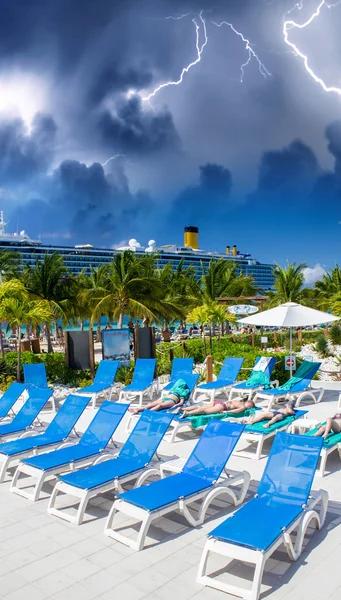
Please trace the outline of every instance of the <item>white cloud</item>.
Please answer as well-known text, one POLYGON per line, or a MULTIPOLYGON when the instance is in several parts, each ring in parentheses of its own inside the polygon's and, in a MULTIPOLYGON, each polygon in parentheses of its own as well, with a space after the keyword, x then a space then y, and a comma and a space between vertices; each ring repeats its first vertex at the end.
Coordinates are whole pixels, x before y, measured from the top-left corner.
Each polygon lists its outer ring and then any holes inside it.
POLYGON ((317 280, 321 279, 326 272, 326 271, 322 265, 318 263, 313 267, 308 267, 303 269, 302 272, 304 276, 304 280, 305 284, 310 285, 314 284, 317 280))

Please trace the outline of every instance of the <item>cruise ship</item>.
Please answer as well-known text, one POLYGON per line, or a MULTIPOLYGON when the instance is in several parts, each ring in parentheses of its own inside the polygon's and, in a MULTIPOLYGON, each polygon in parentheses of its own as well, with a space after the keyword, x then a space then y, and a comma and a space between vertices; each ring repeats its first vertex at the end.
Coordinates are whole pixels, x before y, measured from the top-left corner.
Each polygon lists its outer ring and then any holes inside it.
POLYGON ((0 211, 0 248, 20 253, 22 264, 34 266, 35 262, 46 254, 58 253, 63 257, 65 265, 72 273, 76 275, 83 271, 90 273, 90 267, 96 267, 100 265, 110 263, 114 255, 125 250, 130 250, 141 256, 147 253, 157 253, 157 267, 161 268, 170 262, 175 270, 182 259, 185 267, 194 266, 198 279, 202 274, 202 267, 207 266, 210 260, 221 258, 231 261, 236 264, 245 275, 251 275, 254 279, 259 290, 265 292, 273 289, 274 279, 272 264, 263 264, 259 262, 249 254, 240 253, 236 245, 226 246, 225 253, 209 252, 199 249, 199 231, 197 227, 192 226, 184 228, 184 245, 171 244, 158 246, 154 240, 150 240, 145 248, 135 239, 130 240, 128 246, 113 249, 97 248, 89 244, 73 246, 49 245, 42 244, 40 240, 32 240, 24 230, 17 233, 7 233, 3 211, 0 211))

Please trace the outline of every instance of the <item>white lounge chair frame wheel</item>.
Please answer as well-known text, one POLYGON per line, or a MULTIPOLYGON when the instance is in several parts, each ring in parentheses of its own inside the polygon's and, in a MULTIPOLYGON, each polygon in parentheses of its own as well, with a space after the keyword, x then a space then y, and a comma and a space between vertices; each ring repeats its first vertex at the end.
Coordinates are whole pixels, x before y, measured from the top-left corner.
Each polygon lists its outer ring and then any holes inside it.
POLYGON ((290 560, 295 561, 300 557, 307 528, 312 521, 316 529, 320 529, 323 525, 325 520, 328 504, 328 494, 325 490, 321 490, 317 494, 312 497, 304 511, 277 539, 266 551, 262 551, 244 547, 222 541, 215 538, 209 538, 206 543, 199 566, 197 578, 197 582, 202 584, 247 600, 258 600, 260 593, 261 585, 265 564, 267 560, 280 545, 284 544, 290 560), (207 574, 209 556, 213 553, 232 559, 251 564, 255 566, 255 570, 253 579, 251 589, 230 584, 225 581, 221 581, 207 574), (296 537, 295 542, 292 541, 291 534, 296 531, 296 537), (320 507, 319 512, 315 509, 319 503, 320 507))
POLYGON ((120 499, 115 500, 108 517, 104 532, 106 536, 110 537, 137 551, 142 550, 144 546, 146 537, 150 526, 153 521, 175 510, 179 511, 185 518, 191 527, 196 527, 200 525, 204 522, 207 510, 215 498, 223 495, 227 495, 232 503, 236 506, 240 505, 244 500, 250 483, 250 476, 248 472, 244 471, 236 474, 228 479, 222 478, 212 487, 208 491, 204 490, 185 498, 180 498, 176 501, 166 506, 151 512, 120 499), (114 515, 119 512, 135 519, 140 525, 136 540, 127 536, 113 528, 114 515), (201 499, 202 503, 196 515, 191 512, 191 505, 201 499), (242 484, 239 494, 230 486, 242 484))

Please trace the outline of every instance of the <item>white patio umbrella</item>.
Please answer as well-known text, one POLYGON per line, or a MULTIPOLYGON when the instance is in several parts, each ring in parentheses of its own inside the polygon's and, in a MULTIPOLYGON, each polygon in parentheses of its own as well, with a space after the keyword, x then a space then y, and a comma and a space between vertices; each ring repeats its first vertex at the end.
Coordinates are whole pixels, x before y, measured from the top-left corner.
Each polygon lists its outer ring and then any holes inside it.
MULTIPOLYGON (((239 320, 237 321, 240 323, 258 326, 277 327, 282 327, 289 328, 290 332, 290 358, 292 355, 292 329, 298 327, 302 327, 322 324, 339 320, 339 317, 292 302, 289 302, 273 308, 239 320)), ((292 367, 290 367, 290 378, 292 375, 292 367)))

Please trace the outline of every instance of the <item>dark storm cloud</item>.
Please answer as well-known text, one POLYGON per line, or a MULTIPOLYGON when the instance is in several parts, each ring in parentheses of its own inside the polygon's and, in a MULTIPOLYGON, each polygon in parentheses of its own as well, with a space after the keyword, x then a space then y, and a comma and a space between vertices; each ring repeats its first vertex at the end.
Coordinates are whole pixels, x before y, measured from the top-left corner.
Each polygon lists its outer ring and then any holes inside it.
POLYGON ((20 118, 12 119, 7 119, 0 121, 0 181, 5 185, 12 184, 17 185, 29 180, 33 179, 37 176, 44 173, 50 164, 53 154, 57 127, 53 118, 49 115, 37 114, 32 123, 32 127, 29 133, 24 123, 20 118))
POLYGON ((133 67, 129 67, 123 70, 118 66, 107 66, 102 72, 100 72, 89 93, 88 101, 90 106, 96 106, 102 102, 107 96, 114 93, 132 90, 138 91, 148 87, 152 81, 152 73, 147 70, 145 66, 133 67))
POLYGON ((293 199, 291 194, 295 193, 295 196, 309 194, 313 188, 320 170, 316 156, 310 148, 300 140, 296 140, 281 150, 265 152, 262 157, 259 170, 258 183, 256 194, 263 196, 270 195, 272 200, 277 197, 280 198, 285 198, 289 201, 293 199))
POLYGON ((171 114, 166 110, 157 113, 144 111, 141 105, 141 100, 137 96, 133 96, 128 100, 119 102, 115 114, 107 110, 102 112, 98 119, 98 127, 101 134, 101 138, 107 147, 119 148, 124 152, 132 153, 139 152, 150 152, 159 151, 165 148, 170 149, 175 149, 179 147, 180 143, 179 137, 175 129, 171 114))
POLYGON ((130 191, 127 182, 123 187, 117 184, 114 176, 106 176, 102 166, 97 163, 88 166, 73 160, 66 160, 51 175, 46 177, 42 187, 42 198, 31 200, 20 208, 20 222, 24 222, 26 228, 36 235, 40 230, 47 239, 69 239, 75 242, 84 242, 102 245, 109 245, 121 235, 121 226, 123 222, 133 227, 142 210, 153 207, 153 203, 148 194, 140 192, 134 195, 130 191))
POLYGON ((220 165, 209 163, 200 167, 200 182, 198 186, 189 187, 180 193, 174 203, 170 217, 172 222, 177 222, 181 215, 181 223, 189 225, 199 225, 203 224, 207 227, 210 221, 214 221, 225 216, 228 208, 228 202, 232 186, 232 177, 229 170, 220 165))

